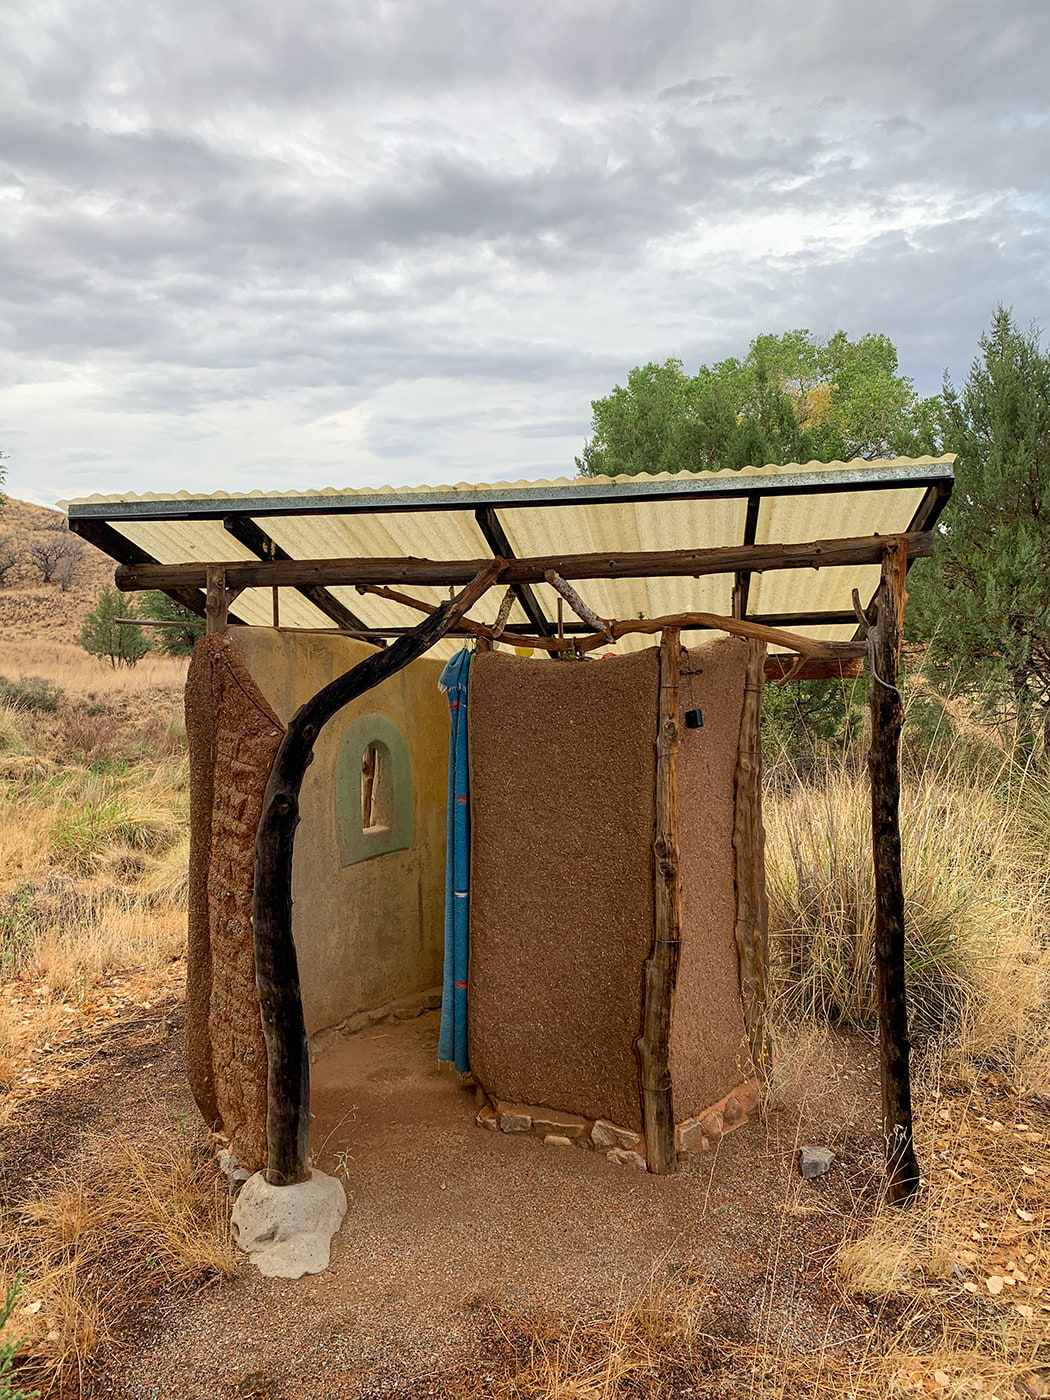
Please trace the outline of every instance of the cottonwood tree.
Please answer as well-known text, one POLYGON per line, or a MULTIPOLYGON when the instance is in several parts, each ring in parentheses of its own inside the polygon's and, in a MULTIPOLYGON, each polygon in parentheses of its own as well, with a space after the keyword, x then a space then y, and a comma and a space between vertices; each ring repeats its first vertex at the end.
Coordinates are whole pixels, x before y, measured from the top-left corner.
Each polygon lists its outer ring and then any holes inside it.
POLYGON ((1031 748, 1040 729, 1050 738, 1050 353, 1041 348, 1038 330, 1020 331, 1010 311, 999 306, 961 392, 946 379, 941 408, 944 448, 958 453, 954 493, 942 519, 937 558, 922 563, 908 578, 913 601, 908 611, 912 633, 927 643, 927 655, 941 683, 974 695, 1017 722, 1022 742, 1031 748))
POLYGON ((635 367, 609 396, 593 401, 592 435, 576 465, 585 476, 688 470, 695 471, 796 461, 868 458, 930 451, 937 421, 935 403, 918 399, 911 380, 899 373, 897 350, 886 336, 871 334, 852 340, 842 331, 821 339, 804 330, 756 337, 743 359, 728 359, 687 376, 679 359, 635 367))

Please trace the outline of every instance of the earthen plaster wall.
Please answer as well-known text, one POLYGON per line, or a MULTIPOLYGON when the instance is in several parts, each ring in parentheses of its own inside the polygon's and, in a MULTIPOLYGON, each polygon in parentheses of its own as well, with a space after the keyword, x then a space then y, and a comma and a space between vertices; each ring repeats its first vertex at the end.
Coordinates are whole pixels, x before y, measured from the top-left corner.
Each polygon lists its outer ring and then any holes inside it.
POLYGON ((254 843, 265 783, 284 730, 234 649, 224 636, 207 636, 197 642, 185 690, 190 762, 191 826, 187 979, 187 1068, 191 1089, 208 1125, 226 1132, 239 1158, 254 1169, 265 1159, 266 1055, 256 990, 252 919, 254 843))
POLYGON ((700 708, 704 720, 701 728, 682 727, 679 754, 679 837, 683 927, 672 1023, 670 1052, 675 1119, 680 1121, 703 1111, 753 1074, 746 1047, 735 935, 735 889, 733 839, 735 778, 747 651, 746 641, 727 638, 685 651, 679 692, 683 713, 700 708))
POLYGON ((469 1039, 471 1065, 481 1084, 496 1098, 559 1109, 641 1128, 640 1089, 634 1042, 640 1030, 644 965, 653 936, 653 829, 658 651, 653 648, 625 658, 589 663, 547 663, 482 652, 474 658, 469 691, 472 837, 469 1039))
MULTIPOLYGON (((439 985, 442 977, 445 844, 449 721, 447 700, 437 686, 444 663, 423 657, 350 704, 323 728, 302 788, 293 871, 293 922, 307 1030, 311 1035, 355 1015, 439 985), (412 835, 408 849, 386 852, 344 867, 341 861, 336 788, 338 756, 343 735, 359 716, 380 713, 397 725, 408 744, 413 794, 412 835)), ((265 698, 283 723, 320 688, 375 651, 367 644, 338 636, 281 633, 269 628, 235 628, 227 634, 265 698)), ((360 804, 360 792, 351 792, 347 800, 360 804)))

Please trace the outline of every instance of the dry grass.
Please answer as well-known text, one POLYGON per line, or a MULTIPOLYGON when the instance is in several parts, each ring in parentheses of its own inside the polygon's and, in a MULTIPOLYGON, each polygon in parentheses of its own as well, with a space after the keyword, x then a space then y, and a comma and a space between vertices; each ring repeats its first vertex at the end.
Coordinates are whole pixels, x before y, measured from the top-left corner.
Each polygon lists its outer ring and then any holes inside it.
MULTIPOLYGON (((1041 938, 1047 910, 1046 859, 1034 859, 1035 850, 1050 843, 1044 782, 1000 757, 994 774, 962 766, 970 751, 949 745, 923 772, 902 785, 901 825, 908 922, 906 952, 911 1013, 914 1029, 942 1035, 971 1056, 1014 1054, 1032 1039, 1046 1041, 1039 1021, 1050 965, 1041 938)), ((874 893, 870 851, 870 801, 866 779, 847 761, 827 770, 819 780, 776 791, 767 808, 771 948, 781 1010, 790 1016, 862 1028, 875 1025, 874 893)))
POLYGON ((0 675, 15 677, 21 674, 39 675, 58 684, 69 693, 102 699, 135 694, 155 689, 166 689, 184 685, 188 664, 187 660, 150 654, 133 668, 112 668, 108 662, 95 660, 74 643, 45 640, 0 640, 0 675))
POLYGON ((622 1303, 610 1313, 580 1320, 541 1310, 517 1315, 495 1308, 490 1311, 500 1341, 509 1361, 508 1373, 490 1393, 502 1400, 609 1400, 613 1397, 643 1396, 650 1400, 663 1400, 691 1393, 682 1386, 710 1369, 725 1340, 715 1336, 719 1329, 719 1310, 716 1295, 706 1285, 693 1282, 679 1285, 655 1277, 640 1297, 622 1303))
MULTIPOLYGON (((165 1286, 183 1287, 214 1278, 233 1278, 239 1271, 229 1237, 229 1204, 223 1180, 216 1173, 207 1134, 171 1133, 155 1144, 114 1136, 95 1141, 63 1169, 61 1181, 24 1207, 19 1228, 17 1268, 23 1275, 22 1299, 10 1326, 22 1337, 31 1380, 47 1390, 82 1387, 90 1362, 117 1322, 165 1286)), ((0 1288, 14 1279, 11 1270, 0 1281, 0 1288)))

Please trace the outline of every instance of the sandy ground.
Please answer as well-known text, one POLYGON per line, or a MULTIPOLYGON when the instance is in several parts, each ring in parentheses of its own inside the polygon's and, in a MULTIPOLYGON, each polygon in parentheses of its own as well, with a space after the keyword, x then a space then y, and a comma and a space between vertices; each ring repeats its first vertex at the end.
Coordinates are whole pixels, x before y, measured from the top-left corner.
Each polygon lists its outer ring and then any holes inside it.
POLYGON ((855 1322, 824 1267, 861 1195, 873 1194, 879 1170, 874 1066, 866 1046, 840 1041, 836 1058, 798 1067, 799 1090, 779 1109, 737 1131, 713 1154, 673 1177, 659 1178, 610 1163, 598 1154, 478 1130, 472 1096, 436 1064, 437 1014, 378 1028, 340 1043, 314 1070, 315 1143, 321 1168, 345 1177, 350 1207, 327 1273, 297 1282, 266 1280, 249 1268, 240 1283, 160 1305, 135 1338, 134 1360, 111 1368, 96 1393, 124 1400, 194 1400, 227 1395, 354 1400, 368 1396, 441 1394, 440 1376, 479 1362, 490 1329, 490 1304, 505 1309, 607 1309, 669 1275, 708 1280, 723 1300, 727 1342, 767 1336, 802 1350, 836 1341, 855 1322), (800 1184, 793 1160, 798 1140, 828 1143, 841 1154, 831 1176, 818 1184, 800 1184))

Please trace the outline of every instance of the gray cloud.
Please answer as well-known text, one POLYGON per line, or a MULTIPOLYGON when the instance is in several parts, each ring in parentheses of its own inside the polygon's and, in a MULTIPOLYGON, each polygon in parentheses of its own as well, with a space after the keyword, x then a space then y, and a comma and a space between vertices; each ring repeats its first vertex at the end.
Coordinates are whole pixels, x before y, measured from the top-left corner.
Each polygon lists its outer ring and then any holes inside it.
POLYGON ((498 0, 392 0, 385 4, 164 0, 145 8, 128 0, 62 0, 47 9, 16 0, 0 21, 0 443, 11 453, 9 490, 50 497, 67 491, 430 480, 571 472, 594 399, 641 361, 677 354, 689 365, 742 351, 754 333, 788 328, 882 330, 897 341, 903 368, 932 392, 946 366, 959 378, 998 299, 1012 304, 1023 321, 1047 316, 1048 114, 1041 96, 1050 11, 1041 1, 896 0, 868 9, 822 0, 790 12, 773 0, 743 0, 731 7, 688 0, 571 0, 518 10, 498 0))

